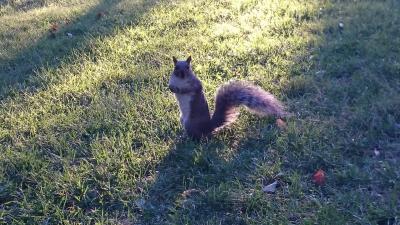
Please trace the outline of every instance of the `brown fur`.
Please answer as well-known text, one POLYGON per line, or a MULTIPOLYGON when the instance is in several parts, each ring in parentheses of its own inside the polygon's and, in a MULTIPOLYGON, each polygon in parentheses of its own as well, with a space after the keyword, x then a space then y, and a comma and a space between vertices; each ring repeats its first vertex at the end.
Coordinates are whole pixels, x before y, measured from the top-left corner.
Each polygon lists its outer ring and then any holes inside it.
POLYGON ((190 66, 191 56, 185 61, 179 61, 174 57, 174 63, 175 67, 169 82, 169 89, 174 92, 179 104, 181 113, 181 122, 189 136, 196 138, 200 138, 210 134, 235 121, 238 115, 238 107, 242 105, 247 107, 251 111, 261 116, 272 115, 280 117, 287 115, 282 104, 273 95, 254 85, 247 82, 239 81, 230 82, 220 87, 217 93, 215 111, 211 118, 208 106, 200 80, 194 74, 190 66))

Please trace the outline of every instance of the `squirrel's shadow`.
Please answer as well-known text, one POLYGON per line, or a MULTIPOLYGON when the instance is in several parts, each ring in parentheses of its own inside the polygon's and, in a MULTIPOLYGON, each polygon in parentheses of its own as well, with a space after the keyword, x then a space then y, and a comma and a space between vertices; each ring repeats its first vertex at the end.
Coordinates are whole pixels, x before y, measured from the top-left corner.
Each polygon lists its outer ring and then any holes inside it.
MULTIPOLYGON (((153 224, 158 224, 169 221, 179 222, 182 213, 189 213, 191 217, 197 220, 206 213, 212 215, 219 213, 225 214, 228 212, 235 214, 236 209, 232 207, 230 200, 214 201, 210 196, 212 191, 220 187, 237 181, 250 182, 252 173, 256 169, 256 165, 251 161, 257 158, 264 158, 266 153, 265 148, 269 139, 259 139, 253 136, 237 137, 230 131, 223 131, 223 135, 229 136, 230 140, 225 140, 219 136, 196 141, 186 137, 177 137, 175 144, 170 150, 168 154, 157 167, 157 174, 154 182, 148 190, 146 204, 143 210, 142 219, 144 223, 153 224), (194 206, 197 210, 186 210, 194 206)), ((269 129, 276 129, 268 124, 269 129)))

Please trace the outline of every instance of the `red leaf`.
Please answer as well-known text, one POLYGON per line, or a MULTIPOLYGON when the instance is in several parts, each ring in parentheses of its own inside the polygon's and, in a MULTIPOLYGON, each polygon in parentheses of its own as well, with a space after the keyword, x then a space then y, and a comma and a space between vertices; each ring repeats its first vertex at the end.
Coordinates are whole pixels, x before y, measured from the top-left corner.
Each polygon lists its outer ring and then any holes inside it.
POLYGON ((312 177, 312 181, 316 184, 321 186, 325 183, 326 179, 325 172, 321 169, 320 169, 314 173, 312 177))

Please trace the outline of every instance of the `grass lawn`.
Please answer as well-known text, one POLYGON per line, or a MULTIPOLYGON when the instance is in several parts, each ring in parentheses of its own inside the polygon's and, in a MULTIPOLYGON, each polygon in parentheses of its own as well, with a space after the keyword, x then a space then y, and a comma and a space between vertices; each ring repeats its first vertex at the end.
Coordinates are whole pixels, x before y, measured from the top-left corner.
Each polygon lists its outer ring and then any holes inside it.
POLYGON ((400 224, 400 2, 396 0, 220 0, 71 0, 2 0, 0 4, 0 224, 366 224, 389 225, 400 224), (213 96, 218 86, 231 79, 250 80, 276 95, 294 116, 286 119, 286 128, 278 128, 274 118, 259 118, 243 110, 237 123, 217 134, 213 139, 194 142, 184 137, 179 121, 178 105, 167 87, 173 56, 184 59, 190 54, 193 59, 193 68, 203 83, 210 106, 214 107, 213 96), (313 183, 312 176, 319 169, 325 170, 326 182, 320 186, 313 183), (279 184, 275 193, 265 193, 262 188, 275 181, 279 184))

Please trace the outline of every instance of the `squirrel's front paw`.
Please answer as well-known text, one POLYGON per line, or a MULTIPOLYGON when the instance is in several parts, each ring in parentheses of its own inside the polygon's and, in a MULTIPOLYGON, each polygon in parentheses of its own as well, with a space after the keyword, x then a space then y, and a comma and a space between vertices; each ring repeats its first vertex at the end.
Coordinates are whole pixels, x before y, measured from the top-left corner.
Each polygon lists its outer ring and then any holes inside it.
POLYGON ((179 93, 179 88, 175 87, 176 86, 169 85, 169 88, 171 92, 175 93, 179 93))

